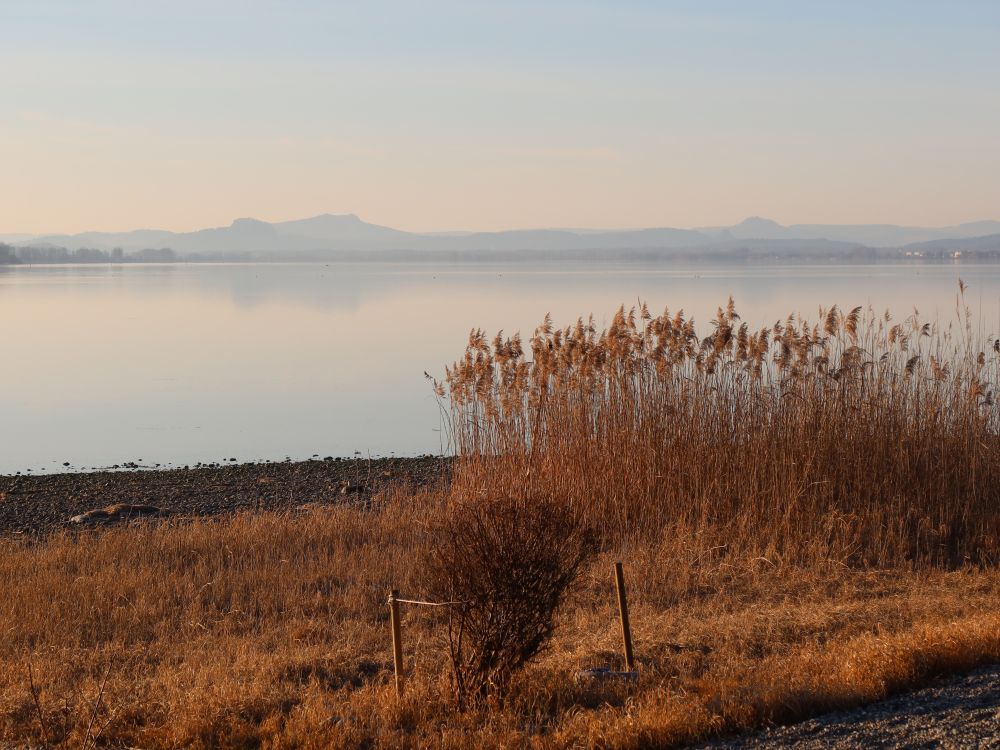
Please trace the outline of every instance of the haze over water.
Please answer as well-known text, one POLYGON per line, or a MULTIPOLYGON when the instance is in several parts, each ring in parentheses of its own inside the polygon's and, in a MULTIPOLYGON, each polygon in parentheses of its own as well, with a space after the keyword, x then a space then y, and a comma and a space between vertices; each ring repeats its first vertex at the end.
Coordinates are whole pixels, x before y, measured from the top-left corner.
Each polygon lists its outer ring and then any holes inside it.
POLYGON ((146 465, 326 456, 439 453, 442 449, 439 408, 423 372, 441 377, 444 367, 462 354, 471 327, 529 335, 548 311, 560 326, 593 312, 599 327, 607 323, 619 305, 645 300, 653 311, 685 309, 705 336, 715 309, 733 295, 739 312, 751 326, 770 324, 794 311, 815 320, 819 305, 870 305, 903 320, 917 305, 923 318, 953 321, 959 276, 969 285, 965 300, 986 332, 1000 331, 1000 266, 943 265, 787 266, 629 266, 572 270, 555 265, 453 266, 370 264, 174 265, 9 267, 0 269, 0 345, 4 370, 0 472, 106 466, 134 460, 146 465))

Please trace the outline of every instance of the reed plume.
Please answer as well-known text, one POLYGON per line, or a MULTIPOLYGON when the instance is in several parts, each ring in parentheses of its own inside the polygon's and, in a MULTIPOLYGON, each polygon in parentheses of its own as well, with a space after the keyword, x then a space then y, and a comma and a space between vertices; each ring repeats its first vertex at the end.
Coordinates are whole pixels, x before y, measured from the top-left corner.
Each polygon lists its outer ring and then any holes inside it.
POLYGON ((646 306, 619 309, 606 329, 598 331, 592 317, 559 329, 548 315, 524 347, 519 338, 473 331, 463 358, 447 369, 437 392, 445 394, 457 463, 452 490, 462 495, 501 492, 555 498, 573 508, 588 525, 600 530, 608 546, 669 533, 775 560, 833 560, 852 565, 955 565, 998 560, 1000 481, 1000 420, 995 401, 1000 361, 997 340, 974 337, 969 311, 962 312, 964 325, 943 327, 922 321, 916 313, 901 321, 857 306, 844 315, 835 307, 820 310, 816 325, 794 314, 758 331, 747 328, 730 299, 702 333, 683 311, 652 316, 646 306))

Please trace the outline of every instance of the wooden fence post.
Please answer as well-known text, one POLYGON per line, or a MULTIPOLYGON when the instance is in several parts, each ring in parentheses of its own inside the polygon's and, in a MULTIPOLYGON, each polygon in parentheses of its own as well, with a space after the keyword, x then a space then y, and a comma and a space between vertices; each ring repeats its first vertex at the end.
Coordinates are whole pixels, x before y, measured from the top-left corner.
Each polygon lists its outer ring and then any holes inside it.
POLYGON ((398 600, 399 594, 398 590, 391 590, 389 597, 390 616, 392 635, 393 657, 395 680, 397 695, 401 696, 403 689, 403 661, 401 637, 400 616, 399 604, 398 600))
POLYGON ((621 627, 623 640, 626 669, 629 673, 634 671, 634 662, 633 647, 626 594, 624 582, 622 562, 616 562, 614 567, 618 601, 621 627))

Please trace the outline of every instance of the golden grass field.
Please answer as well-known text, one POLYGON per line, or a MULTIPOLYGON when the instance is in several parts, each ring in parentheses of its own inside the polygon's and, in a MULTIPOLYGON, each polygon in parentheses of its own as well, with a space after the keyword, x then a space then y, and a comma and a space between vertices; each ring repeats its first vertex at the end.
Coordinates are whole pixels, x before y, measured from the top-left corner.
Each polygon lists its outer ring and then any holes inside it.
POLYGON ((620 313, 606 333, 583 323, 560 332, 547 323, 528 344, 473 334, 468 352, 441 384, 458 458, 447 490, 390 493, 369 509, 332 505, 292 514, 266 513, 123 527, 0 545, 0 741, 67 746, 212 747, 670 747, 876 699, 941 675, 1000 660, 1000 444, 994 399, 999 354, 966 317, 952 330, 855 311, 827 311, 815 327, 793 318, 768 331, 748 332, 730 305, 703 339, 683 316, 620 313), (392 679, 387 593, 425 596, 433 520, 477 496, 543 496, 565 504, 596 533, 596 551, 557 617, 556 636, 540 656, 515 676, 507 695, 460 711, 453 700, 442 610, 404 606, 405 692, 397 698, 392 679), (578 671, 622 664, 612 568, 615 559, 625 562, 639 675, 638 683, 578 681, 578 671))
POLYGON ((945 571, 851 570, 835 564, 813 569, 778 567, 754 560, 686 559, 679 543, 624 550, 640 679, 637 685, 575 683, 576 671, 595 666, 621 667, 620 636, 608 553, 596 559, 560 616, 552 648, 516 680, 506 705, 458 712, 452 703, 440 615, 404 608, 404 653, 411 672, 402 701, 393 690, 386 593, 391 586, 419 595, 422 577, 412 562, 428 499, 402 500, 376 514, 338 507, 297 515, 246 515, 224 520, 109 530, 80 539, 59 536, 33 548, 6 544, 1 556, 0 737, 7 742, 48 740, 79 748, 90 730, 102 746, 174 747, 539 746, 661 747, 877 698, 945 673, 1000 659, 1000 577, 994 569, 945 571), (46 729, 42 728, 28 678, 29 665, 46 729))

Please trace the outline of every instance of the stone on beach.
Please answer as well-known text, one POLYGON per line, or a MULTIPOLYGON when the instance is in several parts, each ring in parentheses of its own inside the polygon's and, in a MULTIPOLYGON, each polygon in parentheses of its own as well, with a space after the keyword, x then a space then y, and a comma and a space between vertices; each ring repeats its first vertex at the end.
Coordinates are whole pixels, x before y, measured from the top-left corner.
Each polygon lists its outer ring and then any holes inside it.
POLYGON ((69 522, 77 524, 101 524, 152 516, 160 516, 166 513, 165 509, 150 505, 120 503, 93 510, 71 517, 69 522))

